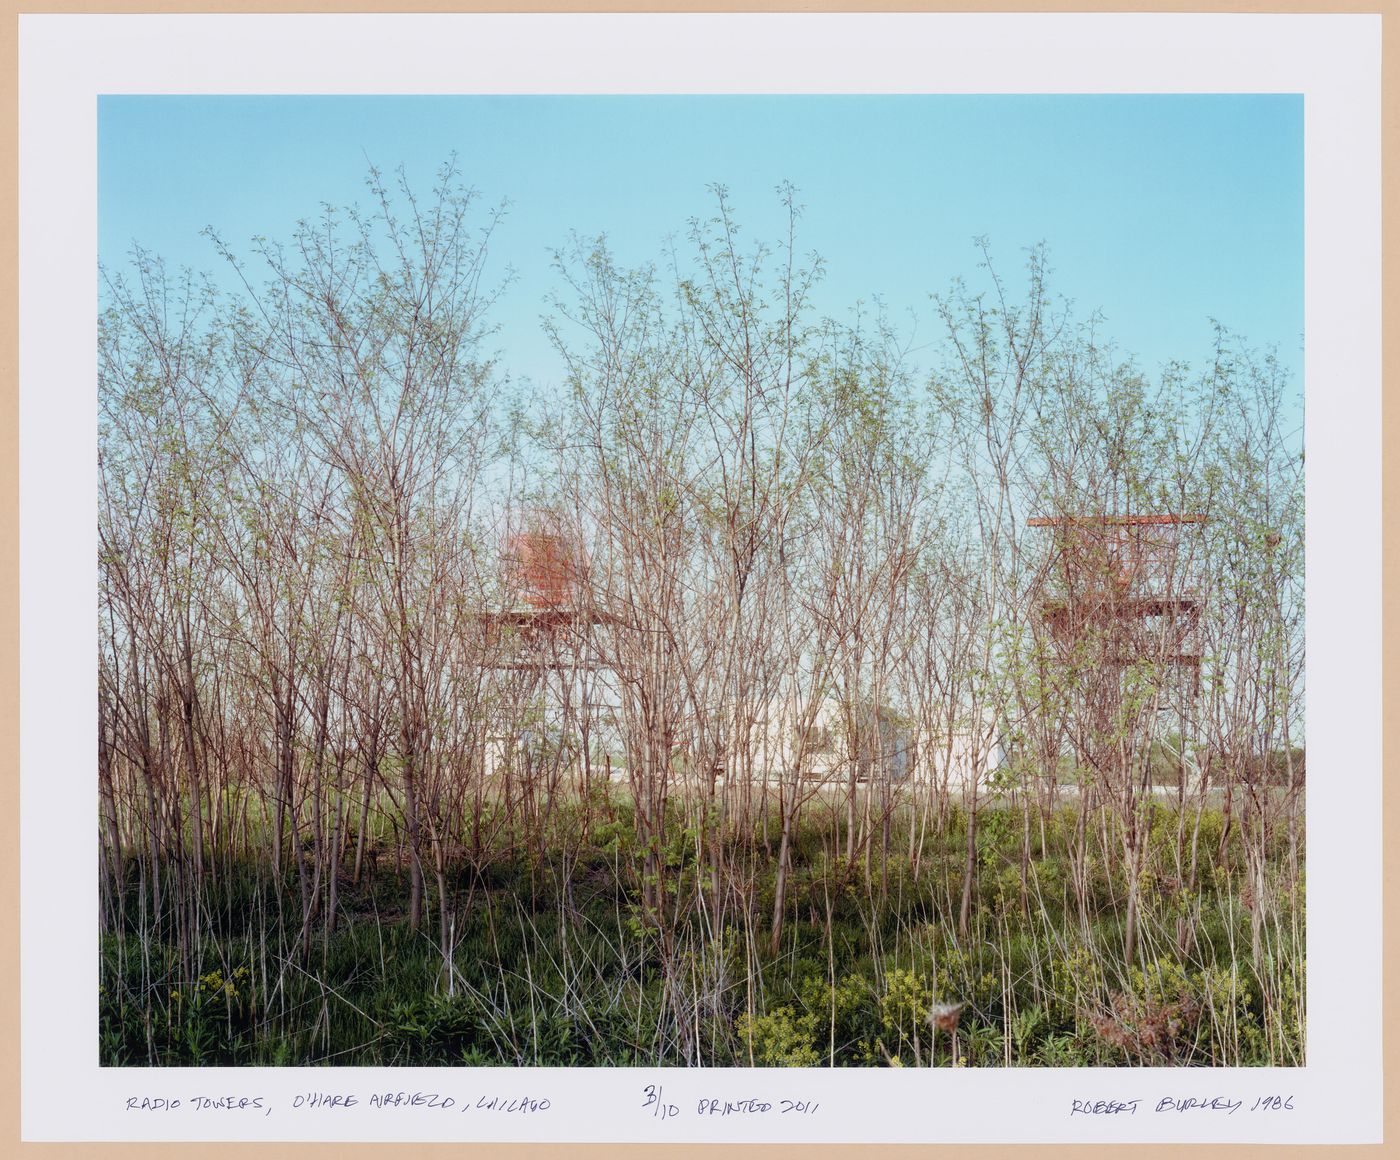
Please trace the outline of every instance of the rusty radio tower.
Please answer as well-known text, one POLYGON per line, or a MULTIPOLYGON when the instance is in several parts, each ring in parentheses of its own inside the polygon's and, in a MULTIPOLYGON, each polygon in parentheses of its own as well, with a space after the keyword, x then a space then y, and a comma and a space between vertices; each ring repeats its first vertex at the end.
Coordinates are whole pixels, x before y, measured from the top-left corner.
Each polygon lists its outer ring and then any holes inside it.
MULTIPOLYGON (((1148 673, 1162 694, 1159 709, 1175 708, 1184 715, 1199 692, 1201 653, 1199 638, 1201 600, 1191 581, 1195 535, 1206 520, 1205 515, 1189 513, 1036 517, 1027 521, 1028 526, 1053 529, 1054 543, 1039 578, 1042 618, 1056 653, 1064 663, 1087 668, 1096 674, 1095 686, 1103 693, 1121 689, 1123 673, 1130 669, 1148 673)), ((1117 696, 1108 695, 1099 699, 1105 714, 1117 710, 1117 696)))

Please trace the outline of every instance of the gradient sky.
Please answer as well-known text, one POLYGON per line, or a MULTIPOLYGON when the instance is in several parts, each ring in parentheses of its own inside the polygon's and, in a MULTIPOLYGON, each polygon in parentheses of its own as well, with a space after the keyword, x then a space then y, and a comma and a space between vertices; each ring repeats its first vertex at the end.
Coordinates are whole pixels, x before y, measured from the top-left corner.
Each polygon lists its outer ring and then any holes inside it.
POLYGON ((99 232, 101 261, 120 270, 134 242, 178 265, 219 274, 221 261, 199 231, 210 224, 242 254, 255 234, 283 240, 323 203, 365 202, 368 163, 388 172, 402 164, 415 187, 425 190, 450 153, 486 205, 508 199, 510 209, 491 245, 491 268, 515 275, 495 314, 503 369, 544 389, 559 380, 559 362, 538 328, 548 294, 557 285, 549 254, 571 235, 605 233, 625 263, 660 258, 664 239, 714 208, 708 185, 725 184, 748 239, 778 237, 784 224, 775 186, 790 180, 804 207, 798 248, 822 254, 828 270, 818 301, 821 312, 844 318, 853 302, 878 298, 907 333, 916 314, 915 347, 938 336, 928 297, 958 276, 983 284, 973 237, 987 236, 1003 277, 1019 287, 1027 246, 1048 245, 1054 293, 1070 298, 1079 316, 1101 309, 1106 333, 1150 375, 1168 360, 1207 363, 1215 318, 1259 348, 1272 348, 1301 384, 1303 313, 1303 99, 1292 95, 1049 96, 105 97, 99 101, 99 232))

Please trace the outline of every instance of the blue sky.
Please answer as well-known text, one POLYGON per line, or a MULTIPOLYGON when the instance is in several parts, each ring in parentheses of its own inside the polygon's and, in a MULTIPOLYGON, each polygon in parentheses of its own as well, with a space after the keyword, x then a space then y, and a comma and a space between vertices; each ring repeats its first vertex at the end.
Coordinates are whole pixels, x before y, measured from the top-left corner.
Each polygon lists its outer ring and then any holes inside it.
POLYGON ((775 238, 784 225, 775 186, 793 182, 804 208, 798 248, 822 254, 828 270, 818 305, 841 318, 855 301, 880 299, 918 345, 938 335, 929 299, 959 275, 978 285, 977 235, 988 237, 1001 274, 1019 283, 1026 248, 1043 241, 1049 248, 1053 291, 1072 300, 1079 316, 1101 309, 1106 333, 1149 374, 1171 359, 1205 364, 1216 318, 1259 348, 1276 348, 1283 364, 1301 382, 1303 311, 1303 99, 1290 95, 1067 96, 103 97, 99 105, 99 244, 101 261, 120 270, 134 242, 178 265, 219 274, 221 261, 199 231, 210 225, 245 255, 254 234, 281 239, 322 204, 364 203, 367 164, 389 171, 403 165, 414 186, 425 189, 450 153, 486 206, 507 199, 510 210, 492 242, 492 269, 515 277, 495 311, 502 367, 546 390, 559 379, 559 365, 538 325, 555 282, 549 255, 571 235, 606 233, 624 262, 659 258, 665 238, 714 208, 708 185, 725 184, 748 238, 775 238))

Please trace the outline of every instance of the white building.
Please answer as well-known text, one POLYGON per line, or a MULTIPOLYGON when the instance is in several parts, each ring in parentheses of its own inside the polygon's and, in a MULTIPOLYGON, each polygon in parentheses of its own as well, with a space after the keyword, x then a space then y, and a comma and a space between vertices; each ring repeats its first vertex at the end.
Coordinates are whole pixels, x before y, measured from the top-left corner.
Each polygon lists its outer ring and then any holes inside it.
POLYGON ((911 719, 889 706, 853 705, 833 696, 822 700, 814 711, 789 710, 776 713, 762 732, 757 765, 774 780, 801 762, 803 779, 839 783, 847 782, 854 771, 857 782, 887 781, 898 784, 914 780, 952 791, 964 791, 1004 765, 1005 753, 1001 732, 992 713, 983 713, 979 727, 972 721, 956 722, 951 732, 920 729, 911 719), (805 746, 802 742, 803 721, 811 719, 805 746))
MULTIPOLYGON (((803 781, 845 786, 853 774, 859 784, 907 784, 911 781, 952 793, 966 792, 1005 764, 1002 734, 992 713, 983 713, 979 727, 970 716, 947 730, 920 729, 909 717, 888 705, 854 704, 834 696, 822 699, 816 706, 775 702, 754 726, 752 762, 742 763, 756 781, 777 782, 791 777, 799 768, 803 781)), ((484 756, 487 776, 501 776, 508 766, 519 773, 552 768, 581 758, 582 744, 551 723, 540 721, 513 737, 489 736, 484 756)), ((596 777, 606 768, 615 782, 625 782, 629 776, 614 704, 594 704, 590 745, 596 777)), ((681 781, 702 778, 687 753, 681 729, 673 759, 671 775, 681 781)), ((739 767, 726 764, 718 772, 725 777, 742 777, 739 767)))

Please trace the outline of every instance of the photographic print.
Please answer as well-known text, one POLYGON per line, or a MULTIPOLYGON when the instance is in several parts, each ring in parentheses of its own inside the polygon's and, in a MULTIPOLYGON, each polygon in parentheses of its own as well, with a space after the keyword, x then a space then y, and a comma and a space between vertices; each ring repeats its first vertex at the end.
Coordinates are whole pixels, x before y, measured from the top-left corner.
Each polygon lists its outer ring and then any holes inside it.
POLYGON ((26 16, 20 23, 19 620, 19 1056, 24 1140, 513 1145, 1363 1144, 1380 1138, 1382 991, 1379 18, 1373 15, 961 14, 374 14, 26 16))
POLYGON ((1306 1061, 1302 100, 1295 96, 103 97, 98 105, 100 1060, 107 1066, 1293 1067, 1306 1061))

